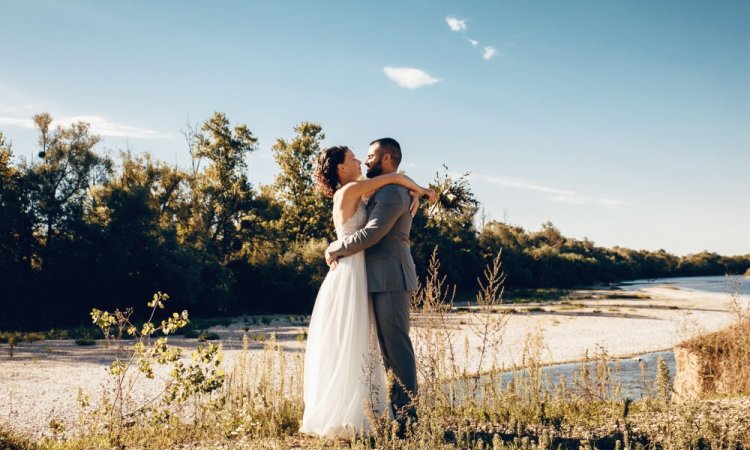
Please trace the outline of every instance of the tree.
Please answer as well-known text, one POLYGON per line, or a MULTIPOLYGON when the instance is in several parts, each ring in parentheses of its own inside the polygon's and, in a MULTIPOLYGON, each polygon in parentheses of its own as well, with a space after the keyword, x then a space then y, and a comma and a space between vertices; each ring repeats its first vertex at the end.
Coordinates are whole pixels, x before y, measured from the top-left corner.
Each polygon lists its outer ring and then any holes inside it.
POLYGON ((158 223, 163 231, 170 234, 175 233, 181 219, 189 214, 190 193, 189 188, 190 175, 179 168, 160 161, 154 161, 149 153, 135 157, 130 151, 120 153, 120 174, 112 183, 112 190, 118 188, 126 191, 145 190, 147 194, 146 198, 149 206, 158 217, 158 223))
POLYGON ((32 264, 35 247, 35 242, 32 231, 32 222, 28 210, 28 199, 24 174, 12 165, 13 156, 11 143, 6 140, 4 135, 0 131, 0 286, 3 286, 2 304, 0 304, 0 328, 4 324, 19 323, 22 316, 23 294, 32 282, 33 276, 32 264))
POLYGON ((232 126, 224 113, 216 112, 212 117, 205 121, 197 132, 188 134, 193 170, 188 179, 189 193, 188 207, 183 209, 177 222, 177 233, 179 242, 192 251, 200 269, 197 277, 199 281, 198 291, 193 293, 195 304, 193 309, 199 312, 229 311, 236 300, 235 277, 229 265, 233 261, 242 258, 246 234, 243 225, 255 217, 255 193, 247 177, 247 156, 257 148, 257 139, 245 124, 232 126), (202 169, 203 162, 208 164, 202 169))
POLYGON ((477 209, 473 208, 461 214, 444 215, 440 220, 436 220, 425 213, 425 209, 421 208, 413 220, 411 235, 412 250, 419 277, 425 276, 432 253, 437 248, 439 257, 441 261, 441 270, 447 277, 448 283, 456 284, 459 290, 475 289, 477 277, 481 275, 483 266, 477 232, 474 222, 477 209))
POLYGON ((281 207, 281 216, 278 222, 279 233, 288 243, 297 242, 304 242, 311 239, 333 239, 331 212, 332 202, 317 189, 313 174, 317 157, 321 149, 321 143, 325 136, 320 125, 308 122, 302 122, 294 128, 296 135, 290 142, 279 138, 272 150, 280 171, 273 184, 273 195, 281 207))
POLYGON ((0 262, 1 272, 5 272, 9 269, 29 268, 31 262, 33 238, 31 228, 32 224, 28 212, 27 199, 25 195, 23 174, 11 165, 13 156, 11 143, 7 141, 4 135, 0 131, 0 262))
POLYGON ((191 244, 200 249, 204 248, 222 262, 228 261, 232 253, 241 249, 243 243, 239 238, 242 219, 253 210, 254 191, 247 177, 247 167, 246 156, 257 148, 257 139, 246 125, 236 125, 232 130, 225 114, 218 112, 204 122, 199 132, 194 135, 191 144, 191 153, 194 159, 194 172, 191 181, 192 198, 190 216, 186 217, 188 226, 183 230, 191 244), (205 159, 209 164, 203 171, 199 171, 200 164, 205 159))
POLYGON ((53 119, 49 113, 43 113, 34 116, 33 120, 40 132, 39 141, 41 149, 39 153, 40 162, 32 163, 29 169, 30 197, 36 224, 42 237, 43 250, 41 260, 42 267, 48 265, 54 240, 59 236, 70 235, 70 231, 82 222, 83 216, 90 203, 92 186, 106 182, 111 172, 111 162, 108 158, 97 155, 92 148, 100 142, 100 137, 90 133, 90 125, 84 122, 77 122, 66 128, 59 126, 53 130, 50 129, 53 119))
POLYGON ((551 222, 548 221, 542 224, 542 228, 539 232, 531 233, 530 239, 537 245, 542 245, 546 244, 559 250, 566 240, 562 235, 559 229, 554 226, 551 222))
POLYGON ((529 246, 529 235, 523 228, 496 221, 490 221, 483 226, 479 235, 479 246, 484 261, 487 265, 498 252, 502 251, 503 270, 506 274, 506 286, 518 287, 532 285, 533 281, 530 264, 530 257, 523 250, 529 246))
POLYGON ((188 174, 177 168, 158 161, 154 162, 149 155, 134 156, 129 152, 121 152, 117 174, 106 185, 98 187, 94 192, 94 207, 86 219, 97 231, 92 251, 96 260, 107 262, 96 267, 96 282, 100 282, 110 292, 106 299, 99 300, 98 306, 121 307, 133 299, 141 297, 161 288, 173 293, 177 302, 187 305, 193 303, 195 293, 200 291, 200 277, 194 274, 200 270, 198 259, 189 254, 191 248, 180 246, 177 240, 177 228, 180 216, 189 210, 187 183, 188 174))

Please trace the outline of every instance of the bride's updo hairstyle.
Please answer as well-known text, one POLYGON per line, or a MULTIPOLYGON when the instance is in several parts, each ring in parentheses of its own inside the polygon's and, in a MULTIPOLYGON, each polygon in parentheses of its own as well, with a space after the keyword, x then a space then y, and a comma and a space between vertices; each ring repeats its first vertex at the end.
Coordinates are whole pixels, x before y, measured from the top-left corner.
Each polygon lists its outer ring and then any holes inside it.
POLYGON ((345 146, 334 146, 325 149, 319 154, 317 164, 314 173, 318 186, 326 196, 332 198, 339 185, 338 173, 337 171, 338 165, 343 163, 347 152, 349 148, 345 146))

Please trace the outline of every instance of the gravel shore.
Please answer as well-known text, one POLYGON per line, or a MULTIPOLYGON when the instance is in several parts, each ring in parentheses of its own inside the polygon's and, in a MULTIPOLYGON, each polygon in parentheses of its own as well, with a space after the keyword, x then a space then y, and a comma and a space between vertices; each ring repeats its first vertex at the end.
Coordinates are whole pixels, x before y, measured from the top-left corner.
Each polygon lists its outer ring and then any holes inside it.
MULTIPOLYGON (((657 286, 638 291, 641 295, 631 298, 597 298, 596 291, 583 291, 579 298, 565 303, 510 305, 513 310, 504 329, 502 349, 497 355, 492 355, 498 365, 508 367, 519 362, 528 334, 541 332, 545 341, 541 357, 544 363, 564 362, 581 359, 586 352, 603 351, 613 357, 621 357, 670 348, 695 334, 721 329, 732 322, 728 295, 697 292, 657 286)), ((7 344, 0 345, 0 422, 31 436, 50 433, 49 424, 52 419, 68 424, 74 423, 80 411, 77 400, 79 388, 90 394, 93 402, 110 383, 107 369, 114 356, 113 350, 105 348, 102 342, 90 347, 79 347, 71 339, 17 344, 13 358, 9 356, 7 344)), ((252 326, 248 334, 252 336, 269 336, 273 332, 288 358, 300 359, 304 352, 305 341, 297 338, 306 330, 305 324, 291 324, 286 318, 279 317, 266 326, 252 326)), ((463 356, 465 341, 469 344, 468 359, 457 362, 474 371, 480 364, 477 348, 481 342, 468 324, 475 319, 470 310, 451 313, 452 333, 455 344, 463 356)), ((210 330, 220 335, 224 351, 224 368, 229 372, 242 352, 243 321, 238 320, 227 327, 217 326, 210 330)), ((146 399, 158 392, 164 386, 157 375, 157 380, 139 384, 134 399, 146 399)), ((197 345, 196 339, 173 337, 168 342, 183 349, 187 359, 197 345)), ((251 339, 250 357, 258 357, 262 352, 264 341, 251 339)), ((416 317, 413 333, 418 347, 419 321, 416 317)), ((487 360, 481 367, 489 368, 487 360)))

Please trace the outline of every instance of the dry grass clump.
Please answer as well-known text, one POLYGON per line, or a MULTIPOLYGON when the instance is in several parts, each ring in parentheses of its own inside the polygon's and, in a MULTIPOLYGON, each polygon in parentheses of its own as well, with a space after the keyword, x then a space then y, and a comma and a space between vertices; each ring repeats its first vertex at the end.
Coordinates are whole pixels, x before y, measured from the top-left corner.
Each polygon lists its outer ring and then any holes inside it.
POLYGON ((671 403, 668 408, 661 408, 635 413, 633 417, 633 431, 649 437, 650 448, 671 449, 743 449, 750 448, 750 417, 747 413, 750 409, 750 399, 744 397, 707 400, 694 400, 678 403, 671 403))
POLYGON ((722 384, 721 392, 728 388, 735 394, 750 395, 750 354, 750 322, 742 322, 733 325, 723 330, 694 338, 681 344, 685 348, 698 355, 702 363, 702 370, 701 377, 708 392, 714 391, 718 388, 717 384, 722 384))
POLYGON ((739 277, 729 276, 728 283, 731 298, 730 309, 735 317, 735 323, 726 329, 693 338, 680 345, 698 356, 701 362, 701 376, 705 389, 709 392, 720 392, 726 394, 750 395, 750 335, 750 302, 741 295, 741 281, 739 277))
POLYGON ((587 306, 581 303, 572 303, 568 301, 563 301, 558 308, 559 311, 568 311, 584 309, 587 306))
POLYGON ((37 446, 27 438, 7 428, 0 424, 0 449, 5 450, 35 450, 37 446))

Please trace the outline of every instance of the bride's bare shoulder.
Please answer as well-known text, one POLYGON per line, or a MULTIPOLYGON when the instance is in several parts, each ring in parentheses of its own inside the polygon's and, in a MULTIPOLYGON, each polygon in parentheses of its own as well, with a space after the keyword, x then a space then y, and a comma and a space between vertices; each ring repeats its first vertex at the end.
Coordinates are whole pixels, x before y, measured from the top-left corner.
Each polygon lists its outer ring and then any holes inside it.
POLYGON ((334 218, 338 213, 345 214, 345 211, 349 209, 348 207, 351 203, 351 200, 343 188, 337 190, 334 194, 333 199, 333 210, 334 218))
POLYGON ((345 187, 342 187, 335 191, 335 192, 332 199, 333 201, 334 206, 339 205, 343 203, 345 198, 345 187))
POLYGON ((335 204, 347 204, 353 202, 357 198, 362 196, 357 192, 355 183, 348 183, 337 190, 334 194, 333 200, 335 204))

